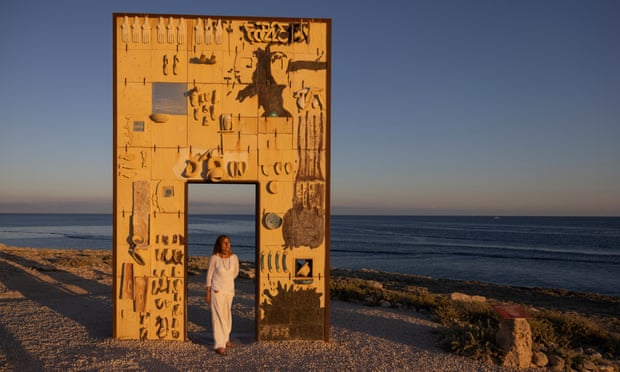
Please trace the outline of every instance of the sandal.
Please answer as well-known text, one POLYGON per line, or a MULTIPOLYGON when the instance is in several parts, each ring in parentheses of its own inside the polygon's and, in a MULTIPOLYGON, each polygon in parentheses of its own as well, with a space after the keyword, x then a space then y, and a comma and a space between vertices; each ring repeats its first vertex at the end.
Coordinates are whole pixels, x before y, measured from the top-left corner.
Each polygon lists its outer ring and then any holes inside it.
POLYGON ((229 342, 226 343, 226 347, 229 348, 234 348, 234 344, 233 343, 229 341, 229 342))
POLYGON ((227 353, 225 348, 219 348, 215 349, 215 351, 217 354, 223 355, 226 355, 227 353))

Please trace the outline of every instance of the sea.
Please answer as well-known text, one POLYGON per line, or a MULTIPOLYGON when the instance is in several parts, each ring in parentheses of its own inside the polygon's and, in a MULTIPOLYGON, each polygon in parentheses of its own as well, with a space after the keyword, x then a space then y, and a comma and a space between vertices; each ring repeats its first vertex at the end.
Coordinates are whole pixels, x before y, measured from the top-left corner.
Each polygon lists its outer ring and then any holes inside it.
MULTIPOLYGON (((461 216, 353 216, 331 215, 330 238, 330 263, 332 268, 369 269, 450 279, 479 281, 505 285, 564 289, 581 292, 591 292, 620 297, 620 217, 525 217, 461 216)), ((0 214, 0 243, 10 246, 49 248, 112 250, 112 214, 0 214)), ((188 249, 190 255, 210 256, 216 236, 223 233, 230 236, 234 250, 243 261, 255 262, 255 215, 204 215, 190 214, 188 218, 188 249)))

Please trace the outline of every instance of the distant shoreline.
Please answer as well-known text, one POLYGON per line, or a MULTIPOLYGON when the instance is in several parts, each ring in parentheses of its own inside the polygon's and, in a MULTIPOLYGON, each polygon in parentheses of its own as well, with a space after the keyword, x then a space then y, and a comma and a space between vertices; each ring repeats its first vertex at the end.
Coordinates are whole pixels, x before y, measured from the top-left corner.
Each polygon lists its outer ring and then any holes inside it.
MULTIPOLYGON (((483 295, 490 291, 497 296, 507 300, 511 298, 501 295, 502 291, 509 294, 521 296, 526 292, 528 297, 533 293, 543 293, 572 298, 593 299, 613 302, 617 300, 620 304, 620 296, 616 296, 589 291, 579 291, 548 287, 532 287, 509 285, 481 281, 443 278, 388 271, 383 271, 370 268, 351 269, 331 266, 331 276, 344 276, 361 278, 373 280, 378 278, 408 285, 416 285, 427 286, 433 291, 439 293, 448 293, 466 287, 474 294, 483 295)), ((60 248, 44 248, 9 246, 0 241, 0 248, 18 249, 56 252, 63 256, 76 251, 98 255, 98 252, 108 252, 111 256, 113 248, 106 249, 60 248)), ((253 271, 255 263, 251 261, 244 261, 245 266, 253 271)), ((200 260, 209 256, 190 255, 190 258, 194 257, 200 260)), ((620 307, 617 314, 620 319, 620 307)), ((202 269, 206 271, 206 266, 202 269)))
MULTIPOLYGON (((617 315, 620 319, 620 296, 607 295, 594 292, 585 292, 553 288, 513 286, 472 280, 463 280, 440 278, 404 273, 382 271, 368 268, 354 269, 332 267, 329 274, 333 277, 349 277, 392 282, 395 287, 404 287, 413 285, 426 287, 431 291, 437 293, 448 293, 465 289, 473 295, 482 295, 505 300, 513 300, 509 296, 526 296, 531 299, 535 293, 539 298, 547 297, 552 298, 570 298, 574 300, 600 301, 605 304, 618 304, 617 315)), ((32 255, 56 255, 64 257, 71 256, 71 252, 79 252, 84 265, 91 264, 93 259, 102 258, 106 253, 110 255, 110 265, 112 250, 101 249, 45 248, 22 247, 8 246, 0 242, 0 249, 24 251, 32 255)), ((208 256, 189 255, 190 265, 189 270, 194 269, 206 271, 208 256)), ((242 261, 246 271, 255 271, 255 263, 250 261, 242 261)))

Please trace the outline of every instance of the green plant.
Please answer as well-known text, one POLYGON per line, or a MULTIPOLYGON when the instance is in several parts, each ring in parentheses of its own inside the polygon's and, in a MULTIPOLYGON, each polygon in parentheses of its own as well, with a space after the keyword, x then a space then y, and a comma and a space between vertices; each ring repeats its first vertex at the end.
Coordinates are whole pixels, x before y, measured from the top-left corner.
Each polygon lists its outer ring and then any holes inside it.
POLYGON ((576 314, 567 314, 556 311, 548 310, 540 312, 535 318, 537 326, 543 324, 544 326, 538 329, 536 335, 541 343, 547 346, 552 346, 556 344, 563 347, 575 348, 584 346, 589 347, 596 347, 603 346, 603 351, 617 354, 618 351, 619 337, 604 329, 596 323, 576 314), (555 332, 551 336, 551 328, 555 332))
POLYGON ((549 320, 542 318, 535 317, 528 320, 532 333, 532 338, 534 345, 538 345, 551 346, 558 344, 558 337, 552 324, 549 320))
POLYGON ((443 333, 440 340, 440 344, 446 351, 478 360, 498 360, 501 355, 500 351, 494 339, 499 326, 499 319, 488 303, 484 302, 460 302, 443 299, 433 312, 434 317, 442 324, 448 327, 443 333))
POLYGON ((432 314, 434 319, 441 324, 446 326, 457 325, 460 321, 460 315, 458 310, 455 305, 451 302, 446 300, 440 300, 436 307, 434 309, 432 314))
POLYGON ((544 310, 536 313, 533 318, 529 320, 531 326, 534 345, 535 349, 544 349, 548 352, 562 356, 565 360, 567 366, 577 369, 590 358, 583 354, 584 349, 598 350, 602 354, 606 354, 616 360, 620 355, 620 335, 611 332, 603 328, 595 322, 579 315, 551 310, 544 310))
POLYGON ((484 322, 491 320, 497 324, 498 322, 497 316, 488 303, 484 302, 468 302, 452 301, 442 298, 438 303, 433 312, 435 319, 444 325, 460 325, 464 323, 468 323, 470 324, 484 322))
POLYGON ((448 328, 443 334, 440 340, 440 346, 450 352, 477 360, 482 360, 491 361, 500 359, 501 352, 495 343, 495 334, 498 330, 490 318, 485 322, 480 322, 472 324, 465 324, 448 328))
POLYGON ((395 304, 399 304, 407 308, 414 309, 419 312, 421 309, 428 310, 432 310, 437 304, 437 296, 425 291, 400 291, 386 290, 384 294, 384 299, 389 302, 395 304))
POLYGON ((378 305, 383 298, 383 290, 374 286, 368 281, 360 279, 352 278, 350 279, 340 279, 332 280, 330 284, 330 294, 335 297, 343 301, 362 302, 372 305, 378 305))
POLYGON ((371 306, 376 306, 385 301, 389 302, 393 307, 403 307, 413 309, 417 311, 424 310, 431 311, 437 306, 439 296, 431 293, 425 288, 410 287, 405 290, 394 290, 386 289, 379 283, 375 281, 356 278, 332 278, 330 288, 330 293, 332 297, 345 301, 361 302, 371 306))

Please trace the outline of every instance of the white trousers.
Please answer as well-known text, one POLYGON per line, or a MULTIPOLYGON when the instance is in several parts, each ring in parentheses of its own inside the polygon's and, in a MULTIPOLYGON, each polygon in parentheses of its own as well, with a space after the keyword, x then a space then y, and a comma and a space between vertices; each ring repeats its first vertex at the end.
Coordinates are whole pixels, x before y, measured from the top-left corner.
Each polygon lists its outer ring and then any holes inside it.
POLYGON ((211 312, 213 332, 214 342, 214 349, 222 348, 226 348, 226 343, 230 341, 230 335, 232 327, 232 303, 234 294, 220 292, 216 293, 212 292, 211 297, 211 312))

